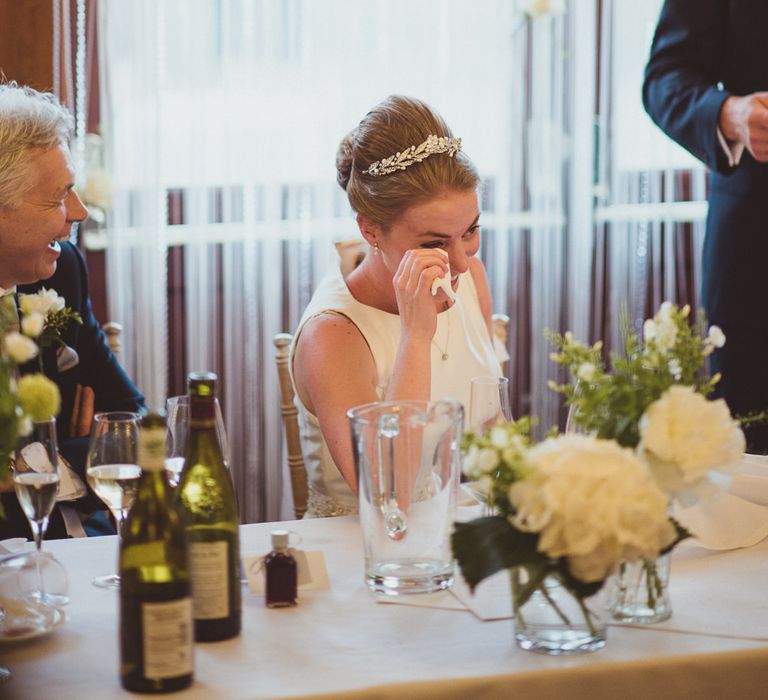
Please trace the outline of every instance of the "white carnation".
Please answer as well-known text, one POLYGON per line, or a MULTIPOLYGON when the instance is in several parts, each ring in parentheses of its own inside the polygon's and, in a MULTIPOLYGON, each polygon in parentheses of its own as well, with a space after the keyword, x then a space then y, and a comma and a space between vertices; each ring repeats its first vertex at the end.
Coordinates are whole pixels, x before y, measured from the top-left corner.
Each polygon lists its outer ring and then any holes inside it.
POLYGON ((642 558, 652 559, 674 539, 675 532, 667 516, 668 498, 654 482, 646 467, 630 450, 620 447, 616 442, 580 435, 564 435, 549 439, 530 449, 527 458, 530 475, 510 486, 509 497, 517 512, 513 524, 521 530, 539 533, 538 550, 552 558, 567 557, 571 573, 582 581, 602 581, 623 561, 632 561, 642 558))
POLYGON ((3 341, 4 351, 15 363, 22 364, 30 360, 36 356, 38 352, 38 347, 31 339, 17 332, 10 332, 5 337, 3 341))
POLYGON ((639 422, 640 442, 637 453, 647 461, 661 488, 688 503, 695 501, 696 489, 706 485, 714 470, 726 470, 738 464, 745 449, 745 438, 737 423, 732 418, 724 400, 710 401, 689 386, 673 386, 659 399, 649 406, 639 422))
POLYGON ((25 336, 33 338, 39 336, 43 330, 45 322, 45 317, 41 314, 37 312, 33 312, 24 316, 21 321, 21 329, 25 336))

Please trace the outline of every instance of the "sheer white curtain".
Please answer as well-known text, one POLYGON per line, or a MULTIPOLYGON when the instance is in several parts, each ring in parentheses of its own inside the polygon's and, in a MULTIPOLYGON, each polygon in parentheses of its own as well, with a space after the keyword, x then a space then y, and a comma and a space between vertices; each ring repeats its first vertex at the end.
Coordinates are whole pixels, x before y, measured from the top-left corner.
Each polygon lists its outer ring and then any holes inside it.
POLYGON ((289 516, 289 496, 282 463, 279 403, 271 339, 276 332, 293 329, 314 287, 333 260, 331 240, 358 235, 343 194, 335 184, 334 156, 338 142, 376 102, 395 92, 420 96, 443 113, 486 181, 484 208, 490 233, 486 257, 499 298, 497 310, 506 311, 510 221, 514 209, 512 175, 524 155, 512 145, 512 109, 520 109, 511 86, 517 75, 516 5, 505 0, 452 1, 358 0, 103 0, 101 23, 104 57, 105 134, 117 193, 108 247, 110 314, 127 326, 126 363, 153 405, 160 405, 166 393, 168 371, 166 327, 166 251, 172 244, 184 247, 186 369, 211 369, 220 373, 223 407, 231 441, 233 469, 245 522, 289 516), (181 216, 169 219, 168 201, 180 204, 181 216), (500 246, 494 256, 490 238, 500 246))

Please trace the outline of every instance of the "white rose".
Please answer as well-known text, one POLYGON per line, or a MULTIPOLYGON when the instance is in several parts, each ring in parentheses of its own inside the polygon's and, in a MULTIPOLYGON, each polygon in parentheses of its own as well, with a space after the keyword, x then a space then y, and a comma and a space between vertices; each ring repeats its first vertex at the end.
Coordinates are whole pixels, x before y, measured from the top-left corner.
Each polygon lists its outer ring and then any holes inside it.
POLYGON ((32 340, 18 332, 10 332, 5 337, 3 343, 5 352, 16 364, 22 364, 30 360, 36 356, 38 352, 38 347, 32 340))
POLYGON ((696 489, 706 486, 713 470, 727 470, 738 464, 745 449, 745 438, 737 423, 732 418, 724 400, 710 401, 689 386, 673 386, 647 408, 639 423, 640 441, 637 453, 647 461, 657 481, 663 490, 678 497, 686 504, 696 501, 696 489))
POLYGON ((546 440, 528 451, 527 458, 530 475, 510 486, 509 497, 517 512, 512 524, 522 530, 539 533, 538 550, 552 558, 567 557, 571 574, 583 581, 601 581, 614 571, 620 561, 654 557, 674 540, 675 532, 667 516, 668 498, 654 482, 646 467, 630 450, 620 447, 616 442, 580 435, 563 435, 546 440))
POLYGON ((589 382, 593 379, 596 369, 595 365, 590 362, 583 362, 579 367, 577 371, 577 378, 585 382, 589 382))
POLYGON ((57 312, 65 307, 65 301, 63 297, 59 296, 55 290, 49 290, 43 287, 35 294, 19 294, 19 305, 23 314, 39 313, 45 316, 52 310, 57 312))
POLYGON ((24 316, 21 321, 21 328, 24 335, 33 338, 39 336, 42 332, 45 322, 45 317, 41 314, 37 312, 33 312, 24 316))

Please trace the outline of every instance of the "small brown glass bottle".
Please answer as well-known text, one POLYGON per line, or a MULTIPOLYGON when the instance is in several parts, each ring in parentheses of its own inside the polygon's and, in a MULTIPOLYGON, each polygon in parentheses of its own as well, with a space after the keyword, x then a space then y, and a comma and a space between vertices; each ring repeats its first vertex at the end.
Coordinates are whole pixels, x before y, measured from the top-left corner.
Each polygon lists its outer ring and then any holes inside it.
POLYGON ((288 550, 289 542, 289 532, 285 530, 272 530, 271 537, 273 550, 264 558, 264 565, 266 584, 266 607, 273 608, 295 606, 297 602, 297 567, 296 560, 288 550))

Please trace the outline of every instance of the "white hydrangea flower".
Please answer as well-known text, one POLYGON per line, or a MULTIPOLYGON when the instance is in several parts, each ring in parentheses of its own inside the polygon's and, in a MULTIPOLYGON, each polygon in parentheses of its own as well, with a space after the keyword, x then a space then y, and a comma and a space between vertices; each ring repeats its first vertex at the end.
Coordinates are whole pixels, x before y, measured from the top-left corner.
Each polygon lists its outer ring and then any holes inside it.
POLYGON ((65 300, 53 289, 49 290, 43 287, 35 294, 19 294, 19 305, 23 314, 39 313, 45 316, 51 311, 59 311, 63 309, 65 305, 65 300))
POLYGON ((640 441, 637 454, 647 461, 660 487, 686 504, 694 503, 711 486, 712 471, 727 471, 738 464, 745 449, 744 434, 732 417, 724 400, 710 401, 689 386, 673 386, 647 408, 639 423, 640 441))
POLYGON ((567 557, 571 573, 584 582, 601 581, 613 572, 621 561, 632 561, 642 558, 652 559, 675 539, 675 531, 667 515, 669 499, 656 485, 645 464, 630 450, 621 447, 615 442, 582 435, 563 435, 545 441, 529 450, 526 461, 531 474, 510 486, 509 497, 518 512, 512 523, 521 530, 539 533, 538 550, 552 558, 567 557))
POLYGON ((41 313, 35 312, 24 315, 21 321, 21 327, 22 331, 27 337, 34 338, 38 336, 42 333, 45 323, 45 318, 41 313))
POLYGON ((5 353, 17 364, 22 364, 34 358, 38 352, 38 347, 31 339, 17 332, 11 332, 6 334, 3 343, 5 353))
POLYGON ((594 364, 590 362, 583 362, 579 367, 577 371, 577 378, 585 382, 591 382, 596 372, 596 368, 594 364))

